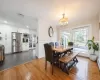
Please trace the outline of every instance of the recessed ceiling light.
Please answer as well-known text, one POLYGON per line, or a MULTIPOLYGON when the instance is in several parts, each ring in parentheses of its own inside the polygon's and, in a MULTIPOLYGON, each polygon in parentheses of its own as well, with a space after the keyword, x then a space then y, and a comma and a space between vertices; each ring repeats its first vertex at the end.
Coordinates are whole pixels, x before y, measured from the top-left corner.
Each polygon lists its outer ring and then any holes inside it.
POLYGON ((4 23, 9 23, 6 21, 4 21, 4 23))
POLYGON ((29 26, 25 26, 28 28, 29 28, 29 26))

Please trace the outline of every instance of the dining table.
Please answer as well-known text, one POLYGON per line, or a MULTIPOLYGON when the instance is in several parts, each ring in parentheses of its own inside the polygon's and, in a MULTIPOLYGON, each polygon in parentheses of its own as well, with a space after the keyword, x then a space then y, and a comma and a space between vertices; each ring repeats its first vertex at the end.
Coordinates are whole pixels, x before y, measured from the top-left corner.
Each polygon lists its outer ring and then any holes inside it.
POLYGON ((54 47, 51 49, 57 53, 62 53, 69 50, 69 51, 73 49, 73 47, 71 46, 64 47, 60 46, 56 47, 57 48, 54 47))
POLYGON ((58 58, 56 62, 57 63, 57 67, 61 68, 64 72, 67 72, 69 74, 69 69, 72 68, 74 64, 76 64, 78 61, 76 57, 79 53, 76 53, 72 51, 73 50, 73 47, 72 46, 67 46, 67 47, 58 46, 60 47, 52 48, 53 51, 54 51, 54 55, 58 56, 58 58), (63 63, 63 67, 61 67, 62 62, 63 63), (62 55, 62 54, 64 54, 62 55), (66 68, 66 67, 68 67, 66 68), (68 53, 69 52, 69 53, 68 53), (67 54, 67 55, 66 54, 67 54), (68 68, 68 69, 67 69, 68 68))
POLYGON ((59 64, 59 59, 64 56, 69 52, 72 52, 73 48, 74 47, 69 46, 65 47, 59 46, 58 47, 54 48, 56 47, 52 47, 54 59, 56 59, 56 64, 59 68, 60 65, 59 64), (55 56, 56 56, 56 57, 55 58, 55 56))

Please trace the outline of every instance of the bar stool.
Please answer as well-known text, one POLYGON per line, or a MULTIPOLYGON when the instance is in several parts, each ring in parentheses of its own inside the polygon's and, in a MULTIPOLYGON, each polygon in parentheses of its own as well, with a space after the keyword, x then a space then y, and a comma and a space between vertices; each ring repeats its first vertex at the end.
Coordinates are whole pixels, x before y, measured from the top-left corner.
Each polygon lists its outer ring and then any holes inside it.
POLYGON ((1 65, 4 61, 5 57, 5 53, 3 52, 5 52, 4 48, 5 50, 4 45, 0 45, 0 63, 1 65))

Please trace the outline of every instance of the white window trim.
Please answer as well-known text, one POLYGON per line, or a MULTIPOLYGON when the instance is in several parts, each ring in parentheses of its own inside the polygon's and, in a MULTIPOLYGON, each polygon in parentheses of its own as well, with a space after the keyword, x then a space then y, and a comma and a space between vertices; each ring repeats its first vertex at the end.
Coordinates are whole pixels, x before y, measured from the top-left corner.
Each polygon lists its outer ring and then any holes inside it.
POLYGON ((88 25, 84 25, 72 27, 71 28, 69 27, 64 30, 60 30, 60 39, 61 37, 61 33, 64 31, 69 31, 67 32, 71 33, 71 40, 73 40, 73 33, 72 35, 73 31, 72 33, 73 29, 80 28, 86 26, 88 26, 89 30, 88 37, 88 39, 92 39, 93 35, 92 37, 92 25, 90 24, 86 24, 88 25))

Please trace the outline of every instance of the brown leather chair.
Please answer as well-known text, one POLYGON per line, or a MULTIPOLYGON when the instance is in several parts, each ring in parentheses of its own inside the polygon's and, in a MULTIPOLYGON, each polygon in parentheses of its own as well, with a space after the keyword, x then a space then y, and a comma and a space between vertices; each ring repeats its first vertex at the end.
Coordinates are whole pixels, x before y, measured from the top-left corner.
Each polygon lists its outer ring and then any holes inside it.
POLYGON ((52 67, 52 73, 53 75, 53 71, 54 59, 53 53, 54 53, 52 49, 52 46, 50 44, 46 43, 45 45, 44 43, 45 55, 45 71, 47 68, 47 61, 51 63, 52 67))

